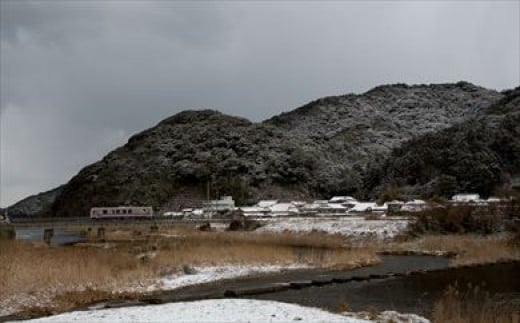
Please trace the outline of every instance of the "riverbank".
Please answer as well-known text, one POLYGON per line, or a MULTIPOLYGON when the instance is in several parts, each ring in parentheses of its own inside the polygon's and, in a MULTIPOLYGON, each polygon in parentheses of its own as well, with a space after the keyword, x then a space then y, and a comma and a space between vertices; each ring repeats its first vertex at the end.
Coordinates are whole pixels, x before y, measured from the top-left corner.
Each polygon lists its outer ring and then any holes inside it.
POLYGON ((386 311, 377 314, 369 313, 354 313, 350 312, 336 313, 327 312, 321 309, 280 302, 245 299, 221 299, 219 300, 206 300, 190 302, 183 302, 152 306, 146 306, 125 308, 71 312, 27 321, 36 323, 51 322, 89 321, 102 322, 126 322, 130 321, 147 322, 169 322, 173 321, 188 322, 288 322, 292 321, 309 322, 333 322, 354 323, 377 322, 385 323, 389 322, 402 323, 429 323, 429 320, 414 314, 404 314, 393 311, 386 311))
POLYGON ((362 248, 349 246, 347 240, 340 236, 321 233, 296 234, 288 233, 204 232, 191 228, 182 227, 174 230, 150 232, 114 229, 107 231, 102 239, 86 234, 89 242, 67 247, 50 247, 44 244, 19 241, 0 241, 0 282, 3 287, 0 293, 0 316, 15 313, 43 313, 67 310, 98 301, 117 298, 134 299, 139 295, 155 291, 168 290, 224 279, 261 275, 305 268, 349 269, 373 264, 379 261, 375 248, 368 246, 362 248))
MULTIPOLYGON (((422 270, 412 268, 406 273, 395 271, 393 275, 374 274, 367 268, 357 270, 350 274, 337 275, 335 281, 338 283, 313 285, 303 289, 289 289, 274 293, 268 293, 254 296, 258 299, 271 300, 294 303, 305 306, 315 306, 332 311, 347 309, 354 312, 365 311, 376 313, 386 310, 393 310, 406 313, 415 313, 432 319, 442 314, 442 307, 449 305, 444 301, 447 294, 451 291, 451 299, 458 294, 457 301, 465 306, 475 304, 477 300, 482 300, 482 304, 487 303, 488 309, 493 305, 498 308, 504 308, 504 313, 515 304, 517 309, 520 304, 520 299, 518 293, 520 289, 520 282, 517 274, 520 269, 520 262, 505 263, 484 265, 475 265, 422 270), (477 291, 479 296, 473 299, 471 304, 465 304, 468 299, 462 295, 472 295, 477 291)), ((462 307, 457 315, 461 315, 465 312, 462 307)), ((406 264, 401 264, 402 270, 406 264)), ((456 309, 449 309, 454 313, 456 309)))
POLYGON ((477 264, 490 264, 505 261, 516 261, 520 260, 520 249, 514 242, 515 237, 511 234, 507 233, 500 233, 491 235, 463 234, 431 235, 424 235, 407 241, 393 242, 384 247, 384 252, 390 254, 417 254, 446 255, 452 257, 451 266, 459 266, 477 264))
POLYGON ((207 300, 192 302, 183 302, 152 306, 144 306, 127 308, 109 309, 97 311, 81 311, 61 314, 56 316, 42 318, 29 321, 30 322, 65 322, 78 321, 101 322, 126 322, 130 321, 143 322, 170 322, 174 321, 187 322, 286 322, 294 321, 309 322, 332 322, 355 323, 364 323, 369 321, 332 313, 319 309, 284 303, 271 301, 226 299, 219 300, 207 300))
MULTIPOLYGON (((381 253, 410 255, 416 254, 442 256, 448 255, 452 258, 432 257, 444 261, 441 267, 418 268, 419 271, 469 265, 490 263, 520 259, 518 247, 510 243, 510 236, 503 234, 486 236, 464 235, 423 236, 415 239, 403 239, 396 233, 391 240, 388 234, 374 234, 386 222, 378 220, 365 220, 354 229, 345 232, 343 223, 358 223, 362 219, 325 219, 324 231, 304 224, 305 230, 291 231, 287 229, 274 232, 268 228, 263 230, 229 232, 222 228, 200 231, 193 224, 161 228, 145 225, 122 228, 114 227, 106 229, 102 236, 98 236, 96 230, 84 230, 85 242, 66 247, 50 247, 43 244, 17 241, 1 241, 0 282, 5 287, 0 292, 0 316, 15 313, 33 317, 85 307, 89 304, 122 300, 126 304, 143 300, 147 302, 167 302, 183 300, 182 295, 189 299, 212 297, 223 297, 228 290, 213 290, 204 286, 219 281, 221 286, 227 286, 222 281, 244 280, 261 281, 266 277, 280 277, 272 283, 294 283, 296 287, 304 287, 349 281, 347 275, 333 277, 329 274, 362 267, 357 275, 369 274, 368 279, 385 278, 379 272, 370 272, 379 261, 381 253)), ((402 263, 394 269, 386 269, 385 273, 409 273, 414 267, 411 257, 403 257, 402 263)), ((284 286, 263 284, 263 293, 284 290, 284 286)), ((235 284, 228 294, 238 296, 240 290, 235 284)), ((306 223, 319 223, 318 219, 301 219, 306 223)), ((80 229, 71 226, 72 231, 80 229)))
MULTIPOLYGON (((89 309, 97 311, 116 307, 131 313, 134 306, 154 307, 146 304, 166 304, 177 303, 192 299, 210 298, 216 300, 231 296, 230 290, 238 292, 233 296, 286 302, 325 309, 331 312, 372 320, 376 322, 387 322, 390 317, 396 322, 427 322, 422 318, 412 315, 399 315, 395 310, 402 312, 417 312, 432 317, 434 322, 445 322, 436 319, 447 304, 444 300, 444 287, 448 286, 452 292, 446 294, 460 306, 447 308, 452 315, 472 317, 488 317, 491 309, 500 310, 496 317, 511 318, 520 300, 513 295, 519 287, 516 275, 520 263, 507 263, 496 265, 462 267, 458 268, 447 268, 430 256, 385 256, 383 263, 377 266, 358 269, 353 271, 320 273, 314 271, 301 272, 302 277, 316 277, 312 280, 306 281, 301 280, 281 286, 276 292, 271 288, 271 292, 266 292, 265 288, 259 288, 260 284, 264 286, 274 279, 281 278, 276 276, 240 281, 229 281, 217 284, 210 284, 205 288, 194 288, 143 298, 138 301, 123 300, 94 304, 89 309), (476 309, 476 301, 481 301, 487 313, 476 311, 467 314, 468 309, 476 309), (486 284, 487 290, 479 290, 475 282, 486 284), (498 290, 502 296, 498 304, 493 296, 498 290), (461 289, 453 289, 451 284, 459 280, 461 289), (472 282, 477 289, 468 289, 472 282), (404 268, 413 269, 403 273, 404 268), (469 303, 467 295, 473 296, 469 303), (381 309, 392 309, 395 311, 385 311, 381 309), (430 310, 435 305, 435 312, 430 310), (512 292, 511 296, 504 297, 512 292)), ((292 272, 286 272, 283 279, 296 278, 292 272)), ((37 316, 47 315, 52 313, 41 313, 37 316)), ((215 317, 210 321, 222 321, 215 317)), ((19 319, 24 317, 17 316, 10 319, 19 319)), ((488 322, 472 320, 471 322, 488 322)), ((466 319, 459 322, 470 322, 466 319)))

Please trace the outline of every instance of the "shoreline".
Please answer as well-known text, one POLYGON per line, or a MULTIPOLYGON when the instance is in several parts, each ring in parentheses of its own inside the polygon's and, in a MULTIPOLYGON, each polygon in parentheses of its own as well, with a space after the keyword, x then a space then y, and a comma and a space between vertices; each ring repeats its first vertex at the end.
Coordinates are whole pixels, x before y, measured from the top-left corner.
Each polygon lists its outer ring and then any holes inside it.
MULTIPOLYGON (((421 269, 398 272, 389 272, 385 274, 352 275, 347 277, 341 275, 361 269, 368 269, 374 266, 369 266, 345 271, 321 270, 314 268, 283 270, 278 272, 258 273, 216 280, 165 290, 158 290, 135 294, 130 299, 117 295, 110 299, 100 300, 70 308, 65 311, 56 310, 51 312, 45 311, 38 313, 34 309, 30 313, 22 311, 0 317, 0 321, 26 319, 34 318, 80 310, 111 308, 157 304, 161 304, 210 299, 216 299, 259 295, 263 294, 292 289, 300 289, 315 286, 322 286, 330 284, 339 284, 372 280, 377 279, 385 279, 420 274, 437 272, 465 268, 481 267, 520 262, 520 260, 504 260, 491 263, 482 263, 469 265, 447 266, 427 270, 421 269), (309 279, 280 282, 269 282, 270 279, 279 277, 283 274, 292 274, 298 272, 303 273, 309 279), (248 284, 253 283, 253 285, 246 288, 240 287, 240 283, 248 284), (233 288, 225 285, 238 284, 238 288, 233 288), (323 278, 324 273, 328 273, 331 277, 323 278)), ((429 256, 416 256, 420 258, 429 256)))

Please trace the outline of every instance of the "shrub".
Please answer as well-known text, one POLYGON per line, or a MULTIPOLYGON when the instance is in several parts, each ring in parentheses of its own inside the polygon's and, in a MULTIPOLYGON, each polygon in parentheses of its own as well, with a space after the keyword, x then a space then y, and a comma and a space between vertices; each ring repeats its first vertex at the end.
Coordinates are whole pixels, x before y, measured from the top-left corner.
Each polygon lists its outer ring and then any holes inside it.
POLYGON ((410 227, 412 233, 440 233, 444 234, 449 233, 472 233, 491 234, 500 230, 502 223, 502 216, 497 208, 485 207, 462 206, 454 206, 450 207, 437 208, 426 210, 418 214, 416 221, 410 227))
POLYGON ((212 228, 210 223, 208 222, 204 224, 203 224, 197 228, 201 231, 212 231, 212 228))
POLYGON ((460 291, 457 285, 449 287, 444 293, 443 297, 435 303, 432 315, 432 322, 452 322, 463 323, 467 322, 476 323, 499 322, 518 322, 519 316, 516 301, 507 301, 495 299, 486 292, 482 291, 480 287, 476 286, 475 287, 469 286, 466 291, 460 291))
POLYGON ((227 230, 230 231, 237 231, 242 230, 244 229, 244 225, 242 221, 237 220, 233 220, 229 225, 229 226, 227 230))
POLYGON ((382 204, 389 201, 397 200, 401 199, 401 192, 398 187, 391 186, 387 186, 384 190, 379 196, 378 200, 378 204, 382 204))
POLYGON ((229 225, 228 229, 226 230, 231 231, 253 231, 260 227, 261 227, 261 225, 258 221, 252 220, 233 220, 229 225))

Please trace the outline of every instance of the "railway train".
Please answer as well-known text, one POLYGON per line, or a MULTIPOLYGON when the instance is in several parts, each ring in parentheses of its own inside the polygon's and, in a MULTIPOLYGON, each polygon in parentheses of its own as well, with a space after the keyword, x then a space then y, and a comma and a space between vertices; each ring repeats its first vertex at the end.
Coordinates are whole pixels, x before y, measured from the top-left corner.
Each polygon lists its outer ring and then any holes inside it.
POLYGON ((117 219, 140 218, 153 218, 153 207, 121 206, 116 207, 95 207, 91 208, 90 213, 90 219, 117 219))

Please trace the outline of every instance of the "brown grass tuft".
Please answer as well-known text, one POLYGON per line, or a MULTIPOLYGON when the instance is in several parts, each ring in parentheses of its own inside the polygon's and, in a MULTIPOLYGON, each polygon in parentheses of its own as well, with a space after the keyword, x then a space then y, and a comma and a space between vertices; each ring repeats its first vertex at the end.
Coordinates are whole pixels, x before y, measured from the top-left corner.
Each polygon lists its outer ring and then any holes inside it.
POLYGON ((151 277, 143 270, 143 266, 131 254, 120 253, 114 250, 110 250, 94 248, 75 248, 71 247, 59 248, 51 248, 44 246, 35 246, 31 243, 16 241, 0 241, 0 248, 2 252, 0 256, 0 282, 2 286, 0 290, 0 300, 16 293, 34 293, 41 290, 56 291, 65 286, 70 289, 81 289, 91 286, 99 286, 108 287, 125 282, 151 277))
POLYGON ((511 243, 511 236, 506 234, 498 234, 485 236, 474 234, 468 234, 462 235, 453 234, 449 235, 426 235, 415 240, 394 244, 390 249, 401 250, 438 251, 454 252, 458 255, 453 261, 453 265, 460 265, 482 263, 492 263, 501 260, 516 260, 520 259, 520 249, 511 243))
POLYGON ((346 300, 345 298, 341 298, 338 302, 337 306, 339 314, 340 313, 347 312, 351 312, 352 310, 350 306, 346 300))
POLYGON ((432 322, 437 323, 445 322, 456 323, 487 323, 491 322, 500 323, 517 323, 520 319, 520 313, 517 308, 520 304, 520 299, 506 301, 494 299, 488 293, 481 290, 478 286, 468 288, 466 292, 461 292, 457 286, 450 286, 445 292, 442 298, 435 303, 432 315, 432 322))

